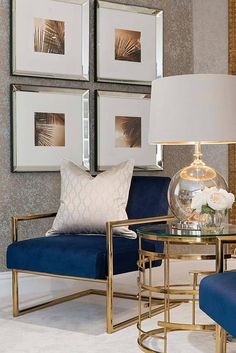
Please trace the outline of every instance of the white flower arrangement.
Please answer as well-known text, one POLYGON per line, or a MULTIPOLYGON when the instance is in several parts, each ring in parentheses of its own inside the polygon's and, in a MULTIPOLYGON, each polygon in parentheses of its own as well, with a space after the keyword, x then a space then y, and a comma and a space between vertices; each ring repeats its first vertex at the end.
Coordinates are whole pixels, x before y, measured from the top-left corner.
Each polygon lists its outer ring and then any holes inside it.
POLYGON ((231 193, 230 193, 223 189, 218 189, 215 187, 208 188, 206 186, 202 191, 198 192, 192 199, 191 208, 197 212, 202 213, 214 214, 217 211, 223 211, 227 212, 227 208, 228 209, 232 208, 232 206, 235 200, 235 196, 231 193))

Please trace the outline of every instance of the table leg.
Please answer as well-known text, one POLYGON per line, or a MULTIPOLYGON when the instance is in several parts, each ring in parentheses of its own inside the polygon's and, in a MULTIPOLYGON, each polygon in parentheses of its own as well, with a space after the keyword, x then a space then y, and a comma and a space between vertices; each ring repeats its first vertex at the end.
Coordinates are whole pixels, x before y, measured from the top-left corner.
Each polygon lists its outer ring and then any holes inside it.
MULTIPOLYGON (((149 263, 149 286, 152 287, 152 261, 150 258, 149 263)), ((151 318, 152 306, 152 293, 153 292, 149 291, 149 318, 151 318)))
POLYGON ((170 287, 170 267, 169 250, 169 242, 167 242, 167 293, 168 291, 167 296, 167 302, 168 318, 167 316, 168 322, 170 322, 170 295, 169 291, 170 287))
MULTIPOLYGON (((167 260, 165 257, 164 262, 164 287, 165 291, 164 296, 164 320, 166 323, 167 319, 167 312, 168 308, 167 303, 167 295, 166 291, 167 287, 167 260)), ((164 331, 164 353, 167 353, 167 329, 165 326, 164 331)))
MULTIPOLYGON (((192 323, 193 325, 196 324, 196 294, 193 294, 192 312, 192 323)), ((193 276, 193 290, 196 290, 197 286, 198 277, 198 273, 194 273, 193 276)))

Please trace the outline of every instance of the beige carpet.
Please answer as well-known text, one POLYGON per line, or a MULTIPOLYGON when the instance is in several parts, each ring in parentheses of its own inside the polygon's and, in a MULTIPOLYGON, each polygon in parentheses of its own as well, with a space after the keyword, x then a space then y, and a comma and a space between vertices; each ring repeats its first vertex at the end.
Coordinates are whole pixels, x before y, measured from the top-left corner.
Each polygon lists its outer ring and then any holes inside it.
MULTIPOLYGON (((136 353, 141 352, 137 344, 137 327, 133 326, 113 334, 109 335, 105 333, 105 297, 90 296, 69 302, 16 318, 12 318, 10 298, 3 298, 0 303, 0 353, 107 353, 136 353)), ((179 331, 168 334, 168 353, 215 353, 215 343, 213 333, 179 331)), ((176 283, 180 281, 191 281, 188 271, 193 269, 208 268, 214 266, 209 263, 176 262, 172 266, 173 272, 172 281, 176 283)), ((137 311, 137 303, 133 301, 121 300, 115 300, 115 317, 119 319, 124 318, 137 311)), ((116 286, 118 290, 135 292, 137 272, 116 277, 116 286)), ((171 310, 171 321, 191 322, 191 304, 185 304, 171 310)), ((44 297, 37 295, 37 286, 35 286, 35 298, 22 298, 22 306, 51 298, 51 293, 45 293, 44 297)), ((143 328, 148 329, 157 328, 157 320, 162 319, 162 315, 144 321, 143 328)), ((151 347, 161 349, 163 341, 152 338, 148 343, 151 347)), ((197 316, 198 322, 210 322, 198 309, 197 316)), ((236 343, 228 343, 228 353, 236 353, 236 343)), ((162 267, 155 272, 159 281, 162 277, 162 267)), ((58 293, 59 297, 65 293, 58 293)))

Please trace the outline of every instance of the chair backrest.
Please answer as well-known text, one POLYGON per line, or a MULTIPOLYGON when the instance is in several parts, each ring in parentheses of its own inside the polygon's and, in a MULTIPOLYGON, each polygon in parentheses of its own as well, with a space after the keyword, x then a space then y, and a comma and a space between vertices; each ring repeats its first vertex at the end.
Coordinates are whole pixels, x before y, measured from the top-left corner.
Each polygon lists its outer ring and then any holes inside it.
POLYGON ((133 176, 132 178, 128 202, 126 210, 129 218, 141 218, 152 217, 156 216, 167 215, 168 211, 167 191, 170 181, 170 177, 148 176, 133 176))

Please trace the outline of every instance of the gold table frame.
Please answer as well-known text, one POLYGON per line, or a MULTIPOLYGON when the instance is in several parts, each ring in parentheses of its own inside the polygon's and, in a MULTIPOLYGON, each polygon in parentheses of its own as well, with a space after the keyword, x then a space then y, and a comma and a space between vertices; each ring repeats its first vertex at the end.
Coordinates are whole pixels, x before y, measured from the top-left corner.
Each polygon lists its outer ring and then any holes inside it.
MULTIPOLYGON (((138 281, 139 285, 139 321, 137 325, 139 331, 138 344, 141 350, 146 353, 161 353, 160 351, 149 347, 145 342, 148 338, 153 337, 164 340, 164 353, 167 353, 167 336, 168 332, 179 330, 202 331, 216 331, 217 343, 217 353, 225 353, 225 350, 222 350, 225 346, 225 331, 218 325, 200 324, 196 324, 196 318, 195 313, 198 292, 197 275, 207 275, 214 272, 204 271, 193 271, 188 273, 193 274, 193 281, 191 285, 182 284, 170 285, 170 260, 174 259, 183 260, 216 260, 216 272, 227 267, 227 259, 232 256, 229 254, 223 254, 222 246, 223 238, 227 239, 228 243, 234 239, 234 236, 218 237, 217 235, 203 236, 182 236, 177 234, 173 235, 167 235, 152 233, 151 230, 146 234, 141 228, 139 231, 139 277, 138 281), (151 314, 152 307, 158 304, 152 293, 158 293, 164 295, 164 321, 158 321, 159 328, 147 331, 142 330, 142 307, 141 296, 148 291, 149 302, 144 306, 148 306, 151 314), (216 255, 212 254, 178 254, 170 252, 170 245, 181 245, 214 245, 216 249, 216 255), (171 308, 184 302, 192 302, 192 323, 187 323, 171 322, 170 315, 171 308), (164 282, 162 286, 158 285, 154 285, 153 276, 153 261, 163 260, 164 264, 164 282), (142 239, 161 241, 165 242, 165 253, 152 252, 142 249, 142 239), (186 298, 171 298, 172 295, 184 295, 186 298), (191 286, 191 289, 180 289, 183 287, 191 286)), ((235 235, 236 233, 236 225, 235 227, 235 235)), ((158 229, 158 225, 155 227, 158 229)))

